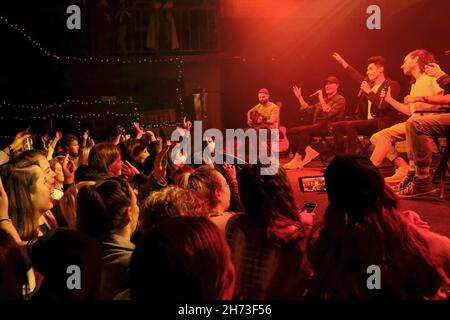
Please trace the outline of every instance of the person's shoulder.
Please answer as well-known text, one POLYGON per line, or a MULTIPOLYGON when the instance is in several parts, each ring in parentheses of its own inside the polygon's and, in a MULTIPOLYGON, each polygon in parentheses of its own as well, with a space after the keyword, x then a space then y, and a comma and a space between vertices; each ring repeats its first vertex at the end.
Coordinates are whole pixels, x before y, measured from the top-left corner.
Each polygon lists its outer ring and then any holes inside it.
POLYGON ((342 95, 338 93, 335 97, 334 100, 337 102, 345 102, 346 100, 346 98, 342 95))
POLYGON ((397 80, 390 78, 385 79, 388 81, 385 82, 385 86, 389 86, 396 85, 400 86, 399 80, 398 82, 397 80))

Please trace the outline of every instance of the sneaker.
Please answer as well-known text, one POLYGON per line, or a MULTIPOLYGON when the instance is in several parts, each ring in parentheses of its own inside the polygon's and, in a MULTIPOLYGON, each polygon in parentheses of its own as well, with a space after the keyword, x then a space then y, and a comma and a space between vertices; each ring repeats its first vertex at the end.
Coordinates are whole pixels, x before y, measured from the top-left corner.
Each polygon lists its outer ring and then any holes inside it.
POLYGON ((293 170, 303 168, 302 156, 297 153, 296 153, 292 159, 292 160, 287 163, 283 165, 283 168, 289 170, 293 170))
POLYGON ((394 184, 402 182, 404 178, 408 175, 409 167, 400 167, 395 171, 394 175, 385 178, 385 182, 390 184, 394 184))
POLYGON ((424 195, 433 194, 437 192, 439 188, 435 188, 431 182, 431 178, 425 179, 419 179, 418 177, 414 177, 413 181, 408 184, 407 187, 401 190, 397 194, 399 198, 409 199, 419 197, 424 195))
POLYGON ((396 192, 398 192, 402 190, 408 186, 408 184, 412 182, 414 178, 415 174, 415 171, 408 171, 407 175, 404 178, 401 182, 391 188, 396 192))
POLYGON ((321 154, 314 149, 308 145, 308 146, 305 150, 305 156, 303 160, 303 166, 307 165, 308 164, 314 159, 321 154))

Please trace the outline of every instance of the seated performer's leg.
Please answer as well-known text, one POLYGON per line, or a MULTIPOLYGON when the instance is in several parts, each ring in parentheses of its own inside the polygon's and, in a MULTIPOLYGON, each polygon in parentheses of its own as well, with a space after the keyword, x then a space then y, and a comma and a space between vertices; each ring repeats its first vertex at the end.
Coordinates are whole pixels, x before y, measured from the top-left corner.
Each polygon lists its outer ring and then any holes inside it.
POLYGON ((308 125, 294 128, 288 131, 288 135, 289 139, 293 139, 294 143, 292 146, 291 151, 295 153, 294 157, 291 161, 284 165, 284 169, 295 169, 303 167, 303 160, 306 154, 305 151, 309 143, 312 136, 316 135, 327 134, 329 129, 327 124, 321 123, 317 123, 319 124, 308 125))
POLYGON ((383 161, 385 157, 389 155, 389 160, 393 161, 399 156, 398 152, 395 150, 394 145, 396 142, 406 140, 405 123, 403 122, 382 130, 372 135, 370 139, 371 143, 375 146, 371 158, 371 160, 375 166, 379 167, 383 161))
POLYGON ((289 141, 289 148, 291 152, 295 154, 295 153, 298 148, 298 141, 297 137, 299 136, 299 133, 301 133, 303 126, 298 126, 300 127, 295 127, 288 130, 286 134, 289 141))
POLYGON ((335 122, 332 127, 332 132, 334 140, 336 152, 339 154, 343 154, 347 152, 346 147, 346 139, 345 139, 348 134, 347 134, 350 121, 338 121, 340 122, 335 122))
MULTIPOLYGON (((353 154, 357 152, 358 142, 358 135, 371 135, 377 131, 377 120, 373 119, 368 120, 355 120, 342 122, 342 124, 337 130, 347 136, 347 146, 344 150, 345 153, 353 154)), ((345 137, 338 137, 338 139, 342 141, 345 146, 345 137)), ((335 130, 335 125, 340 123, 335 123, 333 126, 333 133, 335 130)), ((336 135, 335 137, 335 144, 336 142, 336 135)), ((342 143, 341 141, 337 143, 342 143)))
POLYGON ((443 114, 441 115, 433 115, 425 116, 408 120, 406 124, 407 141, 408 141, 411 148, 411 152, 416 166, 416 173, 412 183, 410 185, 399 192, 399 196, 405 198, 411 198, 427 194, 434 193, 436 190, 432 184, 432 179, 430 175, 430 168, 432 160, 433 144, 434 146, 433 136, 445 136, 450 128, 450 114, 443 114))

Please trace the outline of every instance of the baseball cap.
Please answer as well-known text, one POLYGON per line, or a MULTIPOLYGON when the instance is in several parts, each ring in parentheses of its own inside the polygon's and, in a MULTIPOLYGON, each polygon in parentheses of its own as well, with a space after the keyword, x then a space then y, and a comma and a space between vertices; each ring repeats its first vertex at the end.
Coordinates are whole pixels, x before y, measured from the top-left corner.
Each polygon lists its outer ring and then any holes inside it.
POLYGON ((269 90, 266 88, 261 88, 258 92, 258 94, 263 93, 269 95, 269 90))
POLYGON ((339 79, 335 76, 330 76, 326 78, 326 82, 329 82, 339 84, 339 79))

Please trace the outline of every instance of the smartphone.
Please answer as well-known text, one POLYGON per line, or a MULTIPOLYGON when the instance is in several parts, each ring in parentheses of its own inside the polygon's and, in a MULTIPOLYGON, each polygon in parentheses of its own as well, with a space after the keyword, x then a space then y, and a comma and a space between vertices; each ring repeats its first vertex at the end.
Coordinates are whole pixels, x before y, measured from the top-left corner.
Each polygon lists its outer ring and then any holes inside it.
POLYGON ((300 212, 305 212, 310 213, 314 211, 317 206, 317 204, 313 203, 305 203, 305 204, 300 212))
POLYGON ((299 182, 300 188, 302 192, 325 192, 326 190, 325 184, 325 180, 323 176, 310 176, 306 177, 299 177, 299 182))

